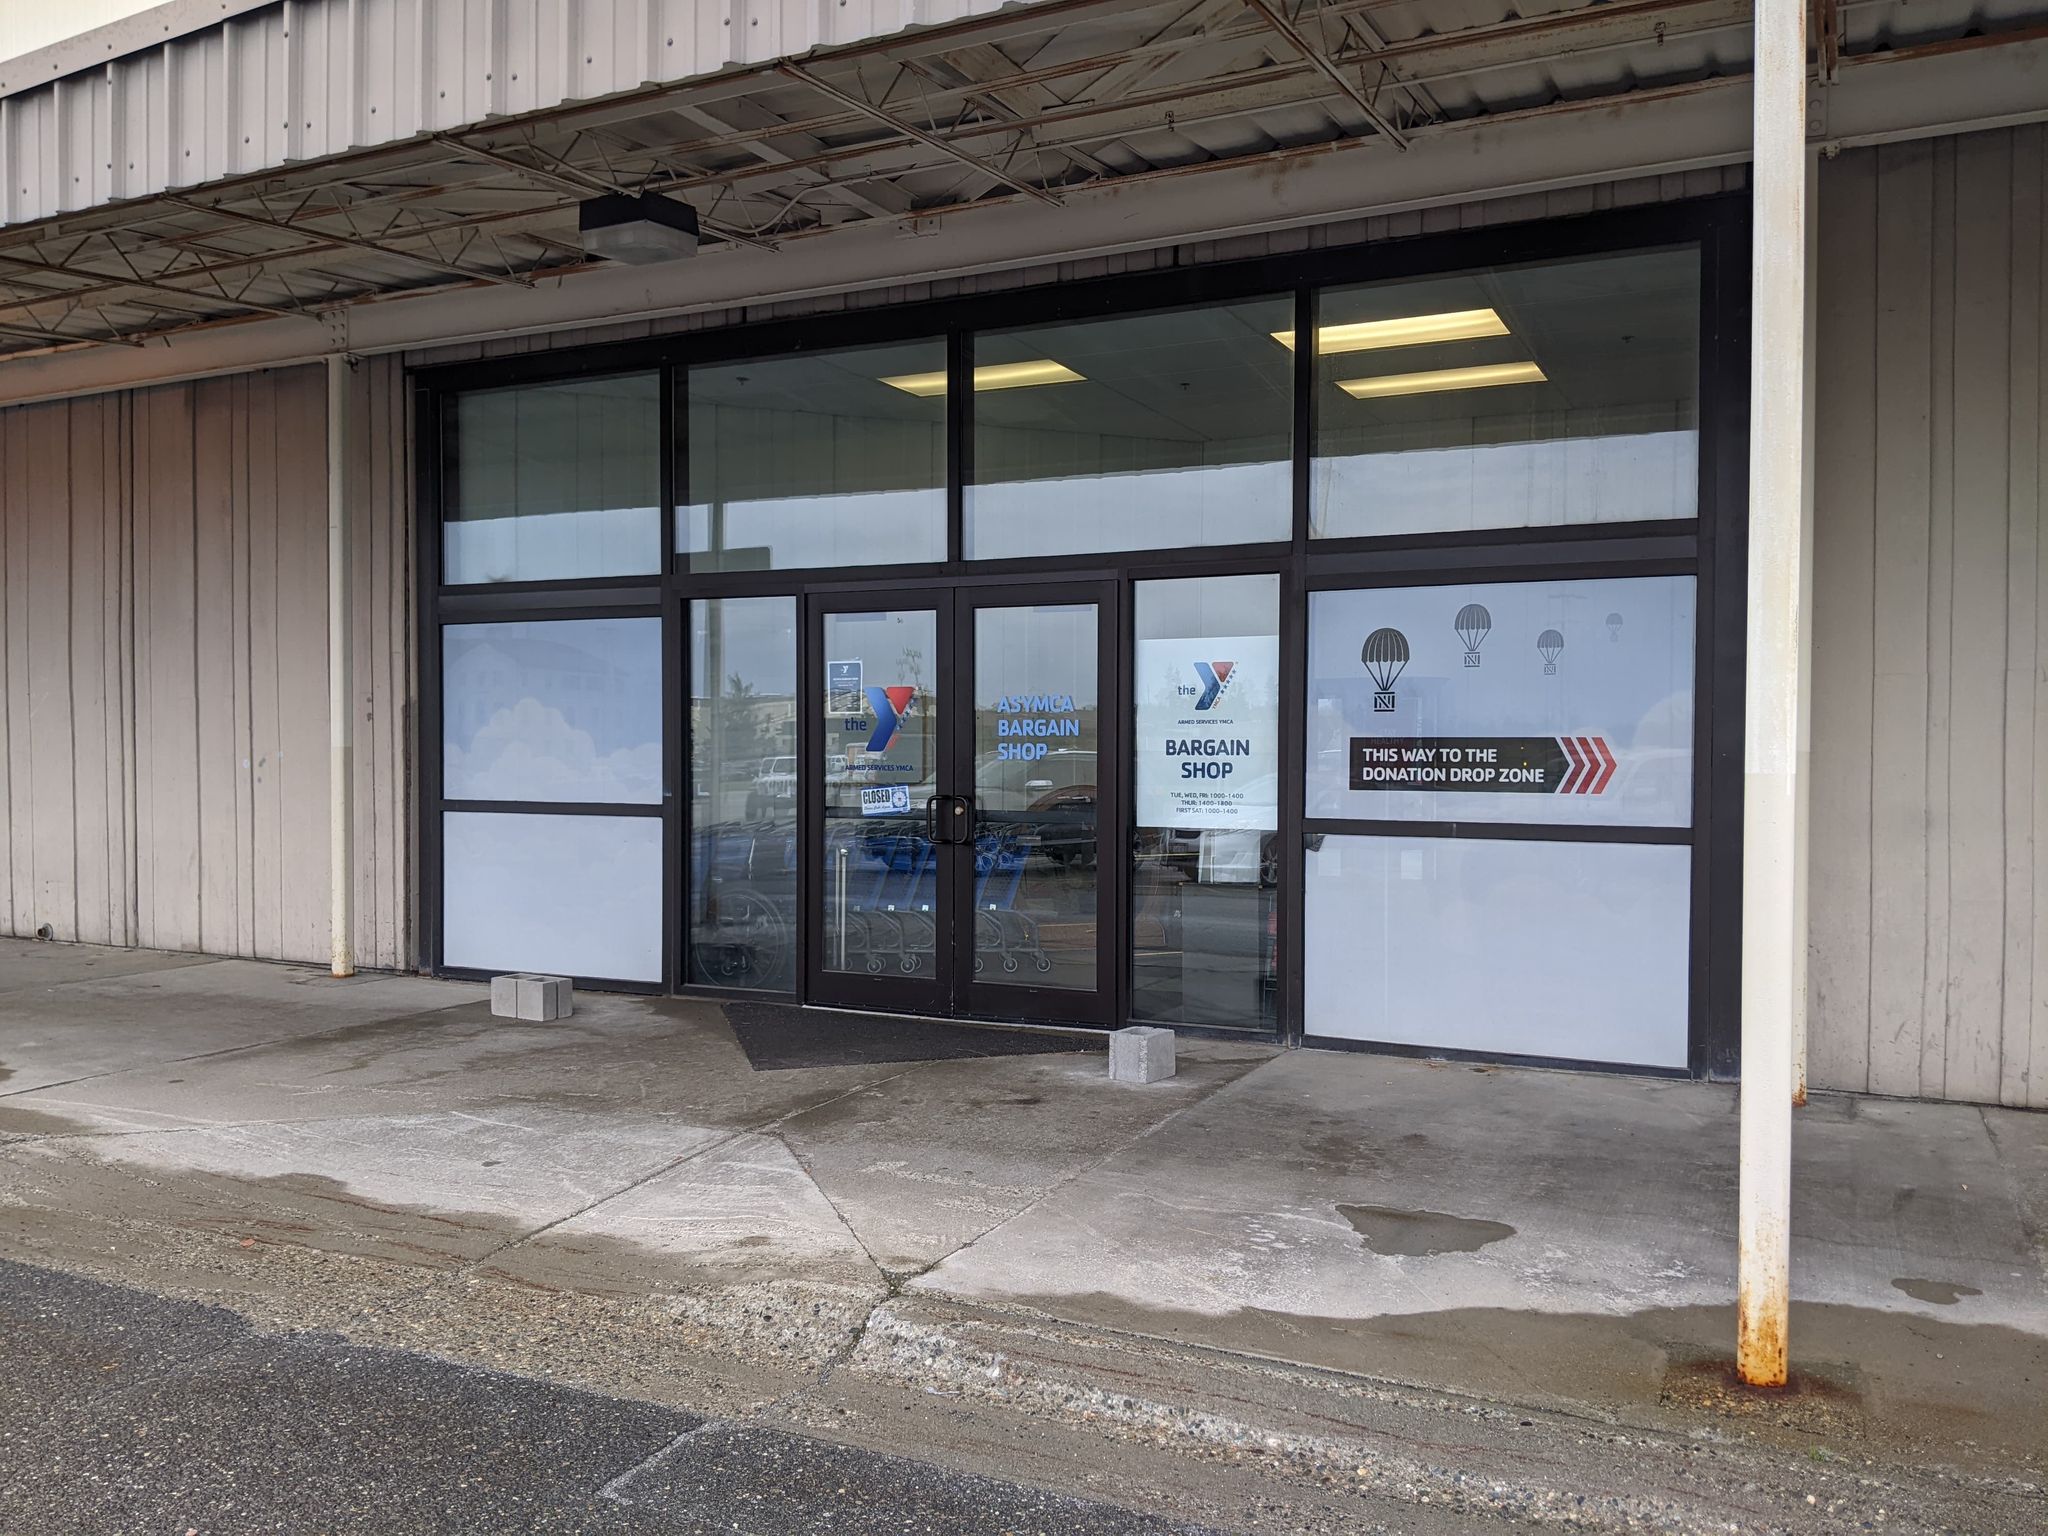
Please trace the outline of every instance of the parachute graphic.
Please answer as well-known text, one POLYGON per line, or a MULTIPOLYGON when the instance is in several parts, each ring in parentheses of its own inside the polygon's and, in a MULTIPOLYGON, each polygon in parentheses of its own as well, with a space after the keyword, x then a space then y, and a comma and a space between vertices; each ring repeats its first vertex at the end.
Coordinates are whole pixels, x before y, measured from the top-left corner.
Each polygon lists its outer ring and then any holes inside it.
POLYGON ((1482 604, 1468 603, 1459 610, 1454 619, 1454 628, 1461 640, 1466 654, 1466 666, 1478 666, 1478 654, 1480 646, 1490 631, 1492 625, 1491 614, 1482 604))
POLYGON ((1374 682, 1376 689, 1382 693, 1390 692, 1410 659, 1410 649, 1405 637, 1399 630, 1384 626, 1372 632, 1366 639, 1361 650, 1361 660, 1374 682))
POLYGON ((1610 639, 1617 642, 1623 625, 1623 616, 1618 612, 1611 612, 1606 616, 1605 623, 1610 633, 1610 639))
POLYGON ((1555 674, 1557 658, 1565 647, 1565 639, 1557 629, 1545 629, 1537 638, 1537 647, 1544 660, 1544 671, 1546 675, 1555 674))

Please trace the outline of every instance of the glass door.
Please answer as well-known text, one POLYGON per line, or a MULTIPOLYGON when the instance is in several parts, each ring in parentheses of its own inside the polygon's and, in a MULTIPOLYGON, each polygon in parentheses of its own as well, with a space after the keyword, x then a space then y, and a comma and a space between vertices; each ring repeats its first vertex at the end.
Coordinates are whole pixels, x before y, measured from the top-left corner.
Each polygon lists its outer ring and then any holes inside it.
POLYGON ((966 590, 958 597, 962 680, 972 708, 960 712, 962 790, 969 803, 971 862, 956 886, 955 920, 963 963, 956 991, 963 1013, 997 1017, 1111 1024, 1117 971, 1115 904, 1119 708, 1115 707, 1114 587, 1089 585, 966 590))
POLYGON ((945 1012, 951 999, 951 862, 943 851, 951 834, 937 823, 949 779, 944 645, 951 640, 951 614, 928 593, 822 599, 815 602, 809 634, 817 687, 810 704, 816 726, 809 760, 797 764, 811 812, 807 842, 817 857, 808 969, 813 1001, 896 1012, 945 1012))
POLYGON ((1107 686, 1115 677, 1113 586, 1091 583, 1044 587, 885 592, 813 598, 807 629, 813 690, 811 742, 797 764, 808 825, 802 841, 817 857, 808 901, 807 996, 817 1003, 882 1011, 1109 1024, 1115 1009, 1116 775, 1119 712, 1107 686))

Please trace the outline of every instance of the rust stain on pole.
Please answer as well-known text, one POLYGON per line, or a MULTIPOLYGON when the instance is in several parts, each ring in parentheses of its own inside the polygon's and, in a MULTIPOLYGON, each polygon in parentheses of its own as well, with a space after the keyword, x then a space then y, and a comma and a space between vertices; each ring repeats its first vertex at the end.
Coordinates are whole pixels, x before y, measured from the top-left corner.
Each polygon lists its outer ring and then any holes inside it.
POLYGON ((1780 1276, 1759 1276, 1753 1255, 1746 1248, 1741 1257, 1741 1287, 1737 1291, 1735 1339, 1735 1373, 1745 1386, 1784 1386, 1790 1373, 1790 1342, 1786 1337, 1786 1310, 1784 1306, 1784 1278, 1780 1276), (1763 1297, 1753 1293, 1753 1286, 1763 1287, 1763 1297))

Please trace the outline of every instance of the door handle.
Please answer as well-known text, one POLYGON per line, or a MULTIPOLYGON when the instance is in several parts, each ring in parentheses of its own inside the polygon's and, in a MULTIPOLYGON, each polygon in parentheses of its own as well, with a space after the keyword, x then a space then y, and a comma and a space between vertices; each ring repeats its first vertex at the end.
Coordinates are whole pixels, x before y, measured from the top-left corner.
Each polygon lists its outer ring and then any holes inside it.
POLYGON ((969 814, 972 801, 968 796, 942 795, 928 797, 925 813, 927 841, 939 845, 956 845, 970 841, 971 825, 969 814))

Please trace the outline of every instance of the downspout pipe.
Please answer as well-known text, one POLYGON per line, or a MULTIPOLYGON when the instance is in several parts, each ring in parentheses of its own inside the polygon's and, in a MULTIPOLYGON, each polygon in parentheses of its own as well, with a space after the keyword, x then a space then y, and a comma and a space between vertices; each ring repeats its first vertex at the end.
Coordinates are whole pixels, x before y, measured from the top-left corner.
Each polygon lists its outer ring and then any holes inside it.
POLYGON ((1801 821, 1800 764, 1806 578, 1803 515, 1807 325, 1806 0, 1756 0, 1749 499, 1745 696, 1737 1369, 1743 1383, 1781 1388, 1789 1376, 1789 1222, 1796 1029, 1801 1020, 1804 934, 1798 931, 1801 821))
POLYGON ((356 970, 353 937, 353 773, 351 599, 347 460, 352 358, 338 352, 326 356, 326 446, 328 558, 328 671, 330 727, 330 830, 331 972, 337 978, 353 976, 356 970))

